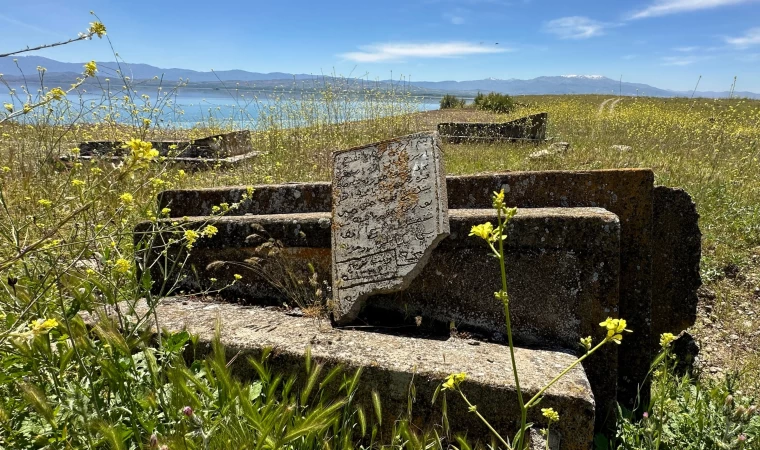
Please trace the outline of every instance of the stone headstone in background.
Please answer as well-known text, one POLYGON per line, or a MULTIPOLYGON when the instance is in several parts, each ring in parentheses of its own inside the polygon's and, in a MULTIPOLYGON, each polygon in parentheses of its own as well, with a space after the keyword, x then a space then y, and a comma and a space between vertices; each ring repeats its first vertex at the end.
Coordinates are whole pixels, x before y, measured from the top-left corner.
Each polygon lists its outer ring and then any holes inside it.
POLYGON ((374 294, 395 292, 404 289, 423 268, 433 250, 449 233, 446 186, 439 140, 437 133, 420 133, 352 149, 333 153, 332 266, 333 290, 333 314, 337 323, 346 323, 356 318, 366 298, 374 294))

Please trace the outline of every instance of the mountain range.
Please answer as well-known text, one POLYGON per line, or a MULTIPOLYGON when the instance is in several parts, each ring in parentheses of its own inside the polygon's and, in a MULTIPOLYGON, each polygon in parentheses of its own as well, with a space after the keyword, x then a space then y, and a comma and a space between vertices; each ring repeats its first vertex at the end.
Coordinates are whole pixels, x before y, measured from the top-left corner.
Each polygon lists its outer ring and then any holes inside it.
MULTIPOLYGON (((692 96, 711 98, 727 98, 730 92, 698 91, 676 91, 664 89, 641 83, 623 82, 599 75, 561 75, 557 76, 542 76, 528 80, 491 78, 479 80, 459 81, 416 81, 404 83, 407 88, 411 87, 415 94, 433 96, 448 93, 464 96, 473 96, 478 92, 498 92, 514 95, 571 94, 609 94, 629 96, 677 97, 692 96)), ((160 68, 145 64, 127 64, 121 63, 122 74, 136 80, 150 80, 157 76, 165 82, 176 82, 182 79, 189 82, 188 88, 217 89, 224 83, 232 82, 253 83, 258 88, 285 86, 292 85, 294 81, 317 81, 334 78, 329 76, 306 74, 295 74, 280 72, 262 73, 239 70, 210 71, 206 72, 175 68, 160 68)), ((37 56, 26 56, 15 59, 0 57, 0 72, 8 82, 17 82, 23 80, 18 68, 28 77, 37 72, 37 66, 46 68, 45 77, 51 82, 69 83, 82 73, 83 63, 68 63, 37 56)), ((116 77, 117 64, 113 62, 98 62, 100 77, 116 77)), ((760 99, 760 94, 749 92, 733 92, 735 97, 760 99)), ((378 82, 381 87, 399 83, 391 80, 378 82)))

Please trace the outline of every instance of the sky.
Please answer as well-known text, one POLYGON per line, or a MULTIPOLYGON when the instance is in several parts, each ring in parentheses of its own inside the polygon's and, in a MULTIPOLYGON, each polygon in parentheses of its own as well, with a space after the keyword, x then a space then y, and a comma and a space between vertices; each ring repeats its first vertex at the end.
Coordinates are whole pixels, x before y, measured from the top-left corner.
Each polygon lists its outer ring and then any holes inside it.
POLYGON ((737 76, 736 91, 760 92, 760 0, 649 0, 641 1, 599 0, 384 0, 380 1, 248 0, 128 0, 27 0, 13 2, 13 8, 0 8, 0 53, 77 36, 94 18, 89 13, 93 10, 107 27, 110 44, 106 39, 75 43, 35 53, 63 62, 113 61, 113 48, 125 62, 199 70, 241 69, 251 71, 342 75, 377 79, 402 78, 423 81, 529 78, 547 75, 603 75, 616 80, 644 83, 664 89, 692 90, 699 80, 699 90, 727 91, 737 76))

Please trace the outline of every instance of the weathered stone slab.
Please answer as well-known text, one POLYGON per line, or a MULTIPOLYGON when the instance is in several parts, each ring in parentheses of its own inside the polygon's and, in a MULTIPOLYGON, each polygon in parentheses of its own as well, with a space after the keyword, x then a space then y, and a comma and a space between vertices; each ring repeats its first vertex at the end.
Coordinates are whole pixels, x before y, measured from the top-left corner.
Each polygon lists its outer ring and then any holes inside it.
POLYGON ((508 140, 509 141, 518 141, 522 140, 533 141, 542 141, 546 139, 546 128, 549 114, 544 112, 527 116, 506 123, 473 123, 463 122, 439 123, 437 129, 443 140, 451 143, 508 140))
POLYGON ((589 206, 605 208, 619 217, 621 228, 620 257, 620 288, 619 315, 627 320, 634 333, 627 335, 620 347, 619 360, 626 362, 625 370, 621 370, 618 382, 618 401, 627 406, 634 406, 641 385, 641 405, 648 401, 648 386, 645 382, 652 356, 651 346, 652 314, 652 222, 654 173, 648 169, 617 169, 615 170, 581 171, 515 172, 500 174, 453 177, 447 178, 450 208, 484 208, 490 206, 490 193, 503 188, 506 193, 506 204, 521 207, 582 207, 589 206))
MULTIPOLYGON (((693 322, 691 310, 698 278, 698 215, 687 207, 690 203, 682 199, 686 194, 664 194, 667 188, 654 188, 654 174, 648 169, 625 169, 619 170, 520 172, 486 175, 446 177, 450 211, 456 208, 490 208, 490 192, 505 187, 508 204, 520 207, 575 207, 592 206, 604 208, 619 216, 621 229, 621 316, 626 318, 635 333, 627 336, 621 350, 628 353, 621 360, 628 361, 625 373, 621 375, 622 388, 619 399, 628 405, 635 396, 638 382, 643 379, 649 366, 650 345, 661 331, 674 331, 693 322), (674 300, 690 317, 673 323, 673 314, 664 312, 674 300), (652 312, 652 295, 660 291, 654 306, 661 312, 652 312), (670 284, 673 276, 680 280, 670 284)), ((268 192, 269 187, 255 187, 254 201, 241 207, 235 214, 246 214, 330 211, 330 205, 324 201, 330 191, 330 183, 310 183, 286 188, 300 192, 288 194, 288 201, 267 201, 280 198, 268 192)), ((221 190, 166 191, 159 199, 161 206, 170 206, 174 217, 210 214, 211 205, 227 201, 245 191, 245 187, 229 189, 227 195, 221 190), (182 205, 203 204, 194 214, 192 209, 182 205)))
MULTIPOLYGON (((252 152, 250 131, 245 130, 223 134, 215 135, 193 140, 164 140, 151 142, 154 149, 158 150, 161 156, 170 156, 184 158, 223 158, 241 155, 252 152)), ((124 141, 90 141, 79 144, 79 155, 84 156, 123 156, 128 152, 124 148, 124 141)))
MULTIPOLYGON (((597 324, 618 312, 620 223, 614 214, 599 208, 521 208, 510 224, 506 243, 508 280, 515 340, 519 345, 577 349, 580 337, 604 335, 597 324)), ((448 330, 451 322, 462 331, 473 331, 487 338, 504 342, 506 330, 502 305, 492 295, 501 287, 498 264, 483 241, 468 235, 471 227, 487 221, 497 222, 493 209, 465 210, 450 210, 450 235, 433 251, 428 264, 403 293, 368 297, 361 323, 415 327, 415 316, 421 317, 424 326, 448 330)), ((282 242, 287 251, 277 257, 286 258, 293 272, 303 271, 303 266, 310 263, 318 275, 319 281, 330 280, 330 213, 304 213, 300 214, 189 218, 186 226, 196 229, 212 222, 220 231, 212 238, 198 240, 182 275, 174 274, 172 279, 184 277, 178 282, 169 283, 176 291, 197 292, 215 287, 209 280, 216 277, 221 286, 232 282, 234 273, 240 273, 244 278, 221 293, 231 300, 246 299, 253 302, 279 304, 289 299, 240 263, 260 255, 250 237, 254 233, 282 242)), ((618 371, 617 346, 607 346, 587 361, 586 368, 596 400, 596 411, 603 418, 614 411, 618 371)), ((166 278, 160 270, 173 264, 152 264, 154 281, 166 278)))
MULTIPOLYGON (((230 168, 256 157, 260 154, 252 148, 249 130, 211 136, 191 141, 169 140, 151 142, 154 149, 158 150, 160 155, 165 157, 164 163, 191 169, 216 168, 230 168)), ((62 157, 61 162, 66 163, 77 160, 84 161, 97 160, 118 163, 123 160, 128 151, 124 147, 124 141, 91 141, 79 143, 79 155, 62 157)))
MULTIPOLYGON (((441 422, 441 403, 431 404, 433 393, 450 373, 466 372, 467 379, 462 386, 469 399, 502 435, 513 437, 520 417, 508 348, 501 345, 484 342, 474 346, 462 338, 431 339, 333 327, 324 321, 320 326, 311 318, 289 316, 280 311, 257 307, 201 302, 195 298, 164 298, 155 309, 161 327, 171 331, 187 330, 198 335, 202 346, 210 346, 219 320, 220 337, 230 357, 238 355, 231 369, 242 378, 253 378, 257 375, 246 360, 259 357, 265 348, 274 348, 267 362, 276 373, 303 374, 304 354, 309 347, 313 359, 325 365, 324 373, 339 364, 349 371, 364 368, 354 404, 362 404, 367 412, 372 410, 370 395, 373 390, 381 394, 384 432, 389 432, 396 420, 406 416, 410 394, 414 397, 413 424, 427 430, 441 422), (410 393, 411 383, 416 389, 410 393)), ((539 406, 529 410, 528 421, 545 426, 540 408, 552 407, 562 415, 562 420, 551 427, 562 436, 562 450, 588 450, 593 442, 594 399, 583 369, 577 366, 549 390, 539 406)), ((531 397, 576 357, 562 352, 516 348, 515 356, 522 390, 526 396, 531 397)), ((458 396, 448 395, 448 422, 455 434, 466 434, 470 442, 490 443, 489 432, 458 396)), ((144 314, 147 306, 141 301, 134 310, 144 314)), ((202 357, 202 350, 195 356, 202 357)))
POLYGON ((438 138, 435 133, 421 133, 357 148, 335 152, 333 156, 332 217, 332 240, 333 316, 338 323, 348 323, 356 318, 367 297, 374 294, 394 292, 404 289, 424 267, 432 251, 449 233, 446 187, 438 138))
MULTIPOLYGON (((330 182, 318 182, 314 183, 296 183, 265 185, 256 185, 248 201, 242 203, 238 209, 229 212, 228 215, 260 215, 302 213, 323 212, 330 212, 332 207, 332 188, 330 182)), ((216 188, 167 190, 158 194, 159 209, 167 207, 171 209, 170 213, 171 217, 207 216, 212 214, 212 207, 223 203, 232 204, 239 203, 249 189, 246 185, 216 188)))
POLYGON ((701 250, 701 233, 698 226, 699 216, 694 203, 688 193, 680 189, 658 186, 654 188, 653 221, 653 259, 652 322, 652 345, 657 348, 660 334, 666 332, 677 334, 695 323, 698 303, 697 291, 701 284, 700 268, 701 250))

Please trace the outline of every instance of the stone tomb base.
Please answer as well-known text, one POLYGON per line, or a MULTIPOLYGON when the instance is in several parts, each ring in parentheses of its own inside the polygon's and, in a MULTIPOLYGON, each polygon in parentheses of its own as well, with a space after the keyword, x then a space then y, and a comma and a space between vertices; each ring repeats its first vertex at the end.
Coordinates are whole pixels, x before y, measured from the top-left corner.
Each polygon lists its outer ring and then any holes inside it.
MULTIPOLYGON (((413 414, 413 425, 423 428, 439 425, 442 419, 440 395, 435 405, 431 404, 434 392, 450 373, 467 372, 467 380, 461 385, 468 398, 502 435, 511 439, 519 422, 519 411, 508 349, 503 345, 452 338, 443 340, 409 337, 359 330, 332 328, 327 322, 318 323, 313 319, 289 316, 281 311, 259 307, 212 303, 182 297, 163 299, 157 309, 158 320, 163 328, 174 331, 185 329, 200 336, 201 350, 209 348, 218 321, 222 330, 221 339, 230 357, 237 355, 232 371, 243 378, 255 378, 255 372, 247 362, 248 357, 258 357, 265 348, 274 349, 268 360, 273 371, 303 375, 304 354, 309 346, 313 358, 329 368, 339 365, 350 371, 363 367, 357 400, 368 411, 372 410, 370 395, 373 390, 381 394, 384 426, 386 436, 395 420, 405 417, 412 382, 416 393, 413 414)), ((587 450, 592 445, 595 403, 584 369, 577 367, 549 390, 540 405, 530 410, 528 421, 538 426, 547 425, 539 409, 552 407, 562 414, 562 420, 551 427, 559 435, 562 450, 587 450)), ((574 360, 574 356, 562 352, 517 348, 515 354, 524 395, 529 398, 574 360)), ((447 399, 449 423, 454 433, 466 434, 471 441, 489 442, 488 431, 457 394, 449 393, 447 399)), ((135 308, 138 314, 146 312, 146 305, 142 302, 135 308)))
MULTIPOLYGON (((574 354, 579 350, 579 338, 591 335, 598 341, 604 335, 597 323, 618 313, 620 226, 617 216, 602 208, 521 208, 510 223, 506 245, 511 312, 514 336, 518 345, 544 348, 567 349, 574 354)), ((156 295, 169 295, 181 292, 199 292, 232 283, 234 273, 244 277, 221 292, 227 299, 248 304, 278 304, 293 299, 272 285, 272 280, 285 286, 290 295, 308 295, 308 287, 292 284, 290 273, 305 281, 309 275, 304 266, 311 264, 321 280, 330 280, 330 213, 311 213, 187 218, 183 226, 199 229, 211 223, 219 230, 215 237, 197 240, 183 273, 165 274, 162 269, 168 264, 153 264, 152 280, 170 279, 171 291, 154 283, 156 295), (270 239, 283 245, 275 256, 267 256, 272 247, 270 239)), ((455 209, 449 211, 450 234, 432 253, 428 264, 403 293, 370 297, 357 323, 397 328, 398 324, 414 325, 418 316, 423 326, 444 329, 447 335, 450 326, 479 333, 486 338, 505 343, 505 322, 503 306, 492 294, 502 286, 498 264, 483 240, 467 236, 472 226, 489 221, 495 224, 497 220, 493 209, 455 209)), ((604 417, 612 413, 617 385, 617 346, 609 345, 587 360, 585 367, 596 399, 596 410, 604 417)), ((169 268, 172 259, 185 261, 184 247, 176 245, 168 252, 169 268)), ((137 231, 147 231, 153 224, 144 222, 137 231)), ((149 261, 164 258, 156 253, 147 256, 149 261)), ((162 235, 164 242, 171 237, 162 235)))

